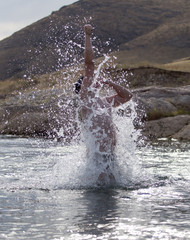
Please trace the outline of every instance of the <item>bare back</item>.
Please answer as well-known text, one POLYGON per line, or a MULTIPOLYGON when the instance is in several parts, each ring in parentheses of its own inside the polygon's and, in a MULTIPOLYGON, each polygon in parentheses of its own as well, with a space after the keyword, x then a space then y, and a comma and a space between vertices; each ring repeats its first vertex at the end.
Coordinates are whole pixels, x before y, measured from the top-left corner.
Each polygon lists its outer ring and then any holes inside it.
POLYGON ((84 125, 87 131, 92 135, 94 139, 94 143, 98 152, 107 153, 113 153, 115 148, 116 142, 116 136, 115 127, 112 120, 112 114, 111 105, 105 100, 107 99, 102 99, 98 97, 94 97, 96 98, 90 99, 89 100, 82 104, 80 111, 81 118, 84 125))

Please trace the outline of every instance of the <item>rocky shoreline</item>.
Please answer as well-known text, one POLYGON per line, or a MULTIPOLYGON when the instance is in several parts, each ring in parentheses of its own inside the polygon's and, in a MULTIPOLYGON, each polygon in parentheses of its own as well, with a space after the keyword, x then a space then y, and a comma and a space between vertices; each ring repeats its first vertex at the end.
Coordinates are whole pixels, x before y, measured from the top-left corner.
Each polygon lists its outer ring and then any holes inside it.
MULTIPOLYGON (((8 97, 0 100, 0 134, 10 134, 26 136, 33 136, 51 138, 62 138, 63 141, 69 142, 73 135, 78 136, 78 130, 75 115, 75 105, 77 100, 70 96, 70 100, 68 102, 68 96, 64 95, 63 94, 61 89, 46 89, 8 97)), ((153 140, 160 138, 172 138, 189 141, 190 137, 190 85, 175 88, 165 87, 152 86, 139 88, 133 90, 134 97, 133 98, 136 103, 137 101, 137 110, 140 122, 143 122, 142 134, 148 139, 153 140)))
POLYGON ((75 119, 75 113, 73 110, 73 101, 70 100, 69 105, 66 97, 60 89, 45 89, 22 94, 9 97, 1 101, 0 106, 0 134, 7 134, 23 136, 41 137, 50 138, 57 138, 60 130, 65 137, 65 141, 68 141, 77 129, 77 125, 75 119))
POLYGON ((135 90, 137 98, 138 106, 140 109, 144 109, 144 111, 141 118, 145 120, 144 128, 142 129, 142 133, 150 139, 165 138, 174 138, 180 140, 190 140, 190 85, 175 88, 167 87, 154 87, 156 86, 146 87, 135 90))

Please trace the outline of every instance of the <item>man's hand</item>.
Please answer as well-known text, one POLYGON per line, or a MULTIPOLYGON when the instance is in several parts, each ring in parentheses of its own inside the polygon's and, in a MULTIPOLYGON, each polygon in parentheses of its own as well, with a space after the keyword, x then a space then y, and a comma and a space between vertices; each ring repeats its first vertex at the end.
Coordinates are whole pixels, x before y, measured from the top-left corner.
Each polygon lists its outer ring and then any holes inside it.
POLYGON ((91 35, 92 33, 93 28, 90 24, 86 24, 84 27, 85 34, 87 35, 91 35))

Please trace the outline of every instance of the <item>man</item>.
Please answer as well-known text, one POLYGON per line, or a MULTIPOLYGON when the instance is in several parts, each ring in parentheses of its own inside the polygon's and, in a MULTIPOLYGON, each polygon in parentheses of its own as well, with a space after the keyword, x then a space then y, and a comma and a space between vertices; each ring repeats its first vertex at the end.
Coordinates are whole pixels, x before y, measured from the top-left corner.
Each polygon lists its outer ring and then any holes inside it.
POLYGON ((100 174, 98 178, 98 182, 103 184, 111 182, 115 179, 113 175, 112 171, 114 167, 114 152, 116 144, 116 134, 115 127, 112 120, 112 107, 116 107, 130 100, 132 95, 127 89, 109 80, 101 80, 99 79, 94 81, 94 74, 95 68, 93 60, 94 58, 93 50, 91 40, 91 36, 93 28, 90 24, 84 25, 85 39, 85 49, 84 53, 85 69, 85 73, 84 78, 80 80, 81 85, 80 96, 82 102, 80 110, 80 117, 84 126, 85 137, 87 144, 88 157, 92 157, 98 167, 100 167, 100 174), (115 90, 116 94, 112 96, 101 98, 96 93, 97 89, 104 85, 107 85, 111 87, 115 90))

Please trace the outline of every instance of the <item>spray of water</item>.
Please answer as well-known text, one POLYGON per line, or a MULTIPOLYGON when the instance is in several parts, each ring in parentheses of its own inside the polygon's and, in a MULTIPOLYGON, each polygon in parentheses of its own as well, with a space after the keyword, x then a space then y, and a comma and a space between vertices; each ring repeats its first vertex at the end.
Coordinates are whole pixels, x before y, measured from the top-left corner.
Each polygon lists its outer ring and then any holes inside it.
MULTIPOLYGON (((99 114, 106 115, 108 114, 107 109, 98 109, 95 101, 91 108, 91 113, 88 117, 85 123, 78 122, 80 129, 80 141, 76 143, 78 144, 76 151, 66 157, 59 158, 59 159, 54 168, 54 172, 55 186, 60 187, 67 188, 68 186, 72 188, 79 187, 95 187, 99 186, 97 180, 100 175, 106 168, 108 161, 104 162, 104 156, 110 151, 112 139, 110 139, 106 132, 102 132, 102 128, 100 126, 93 130, 93 118, 99 114), (107 146, 106 152, 101 153, 99 143, 100 140, 104 141, 107 146)), ((114 182, 114 186, 127 187, 136 185, 143 181, 147 180, 147 176, 142 170, 140 161, 136 156, 137 146, 141 135, 139 130, 135 130, 134 123, 138 118, 136 111, 136 103, 132 100, 131 102, 127 103, 120 108, 112 109, 112 114, 114 126, 116 128, 117 140, 116 149, 114 155, 114 164, 112 164, 112 160, 109 161, 109 170, 113 175, 115 180, 114 182)), ((104 58, 98 66, 94 79, 94 85, 98 80, 100 74, 102 74, 102 78, 106 77, 101 72, 102 68, 105 64, 111 64, 107 61, 111 58, 105 54, 104 58)), ((95 91, 96 97, 101 97, 101 91, 92 88, 91 91, 95 91)), ((107 182, 104 186, 112 186, 112 179, 107 182)), ((76 113, 80 112, 80 103, 76 113)), ((109 90, 106 94, 110 94, 109 90)), ((94 102, 94 99, 90 100, 94 102)), ((76 121, 80 118, 79 116, 76 121)))
MULTIPOLYGON (((83 68, 79 63, 84 60, 80 53, 84 50, 82 42, 84 35, 81 30, 74 39, 70 35, 72 26, 68 25, 64 26, 66 37, 64 41, 55 41, 55 50, 58 55, 58 69, 63 67, 62 63, 65 63, 63 70, 61 72, 63 83, 60 83, 60 78, 55 76, 55 80, 58 84, 59 90, 54 85, 51 89, 55 91, 55 97, 51 102, 57 102, 55 111, 55 105, 49 107, 49 117, 54 120, 53 136, 57 139, 63 141, 57 147, 53 148, 51 154, 49 154, 48 159, 50 162, 54 162, 54 166, 47 171, 43 176, 35 176, 35 184, 40 185, 44 188, 66 188, 97 187, 97 178, 106 167, 104 164, 97 164, 91 156, 100 152, 100 148, 98 144, 98 139, 103 138, 107 145, 112 141, 104 131, 100 137, 101 128, 92 129, 92 119, 95 115, 102 114, 106 115, 108 110, 104 109, 100 110, 92 105, 91 112, 85 124, 81 124, 80 113, 81 102, 80 97, 75 94, 73 90, 73 79, 77 79, 76 75, 81 73, 83 68)), ((113 125, 116 130, 117 138, 117 143, 114 155, 114 164, 110 163, 110 170, 113 174, 115 179, 115 186, 126 187, 135 185, 147 179, 147 175, 143 173, 139 159, 136 158, 137 144, 139 143, 140 131, 135 129, 134 123, 138 118, 136 111, 136 103, 133 100, 116 109, 111 109, 113 121, 113 125)), ((104 80, 108 78, 112 78, 111 71, 104 71, 104 69, 114 69, 113 56, 112 58, 108 55, 104 55, 103 60, 98 64, 94 80, 95 85, 100 77, 104 80)), ((95 97, 101 97, 107 94, 112 94, 111 89, 96 90, 92 88, 91 90, 95 92, 95 97)), ((127 75, 131 73, 125 73, 121 76, 117 78, 118 82, 123 83, 127 86, 127 75)), ((100 54, 99 50, 94 48, 96 55, 100 54)), ((98 157, 100 163, 102 152, 98 157)), ((97 36, 92 39, 97 41, 97 36)), ((110 43, 107 40, 107 45, 110 43)), ((52 29, 52 36, 54 31, 52 29)))

